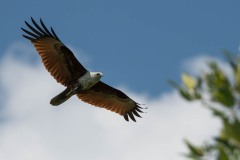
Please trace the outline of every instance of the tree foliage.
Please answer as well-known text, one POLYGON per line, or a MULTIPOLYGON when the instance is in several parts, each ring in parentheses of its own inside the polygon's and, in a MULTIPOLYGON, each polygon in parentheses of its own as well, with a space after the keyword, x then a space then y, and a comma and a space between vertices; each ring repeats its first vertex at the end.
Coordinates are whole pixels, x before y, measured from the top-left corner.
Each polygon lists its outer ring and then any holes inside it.
POLYGON ((218 136, 214 138, 213 143, 207 143, 201 146, 197 146, 185 139, 185 143, 189 149, 189 153, 185 154, 188 158, 196 160, 240 160, 240 120, 239 116, 240 102, 240 58, 237 56, 226 50, 223 50, 227 61, 232 70, 233 77, 227 76, 228 74, 223 71, 216 62, 211 62, 207 64, 209 69, 207 72, 197 76, 192 76, 186 73, 182 73, 182 85, 178 85, 175 81, 170 81, 170 84, 176 88, 182 97, 188 101, 201 101, 204 106, 211 111, 215 117, 221 119, 222 123, 222 127, 221 131, 218 136))

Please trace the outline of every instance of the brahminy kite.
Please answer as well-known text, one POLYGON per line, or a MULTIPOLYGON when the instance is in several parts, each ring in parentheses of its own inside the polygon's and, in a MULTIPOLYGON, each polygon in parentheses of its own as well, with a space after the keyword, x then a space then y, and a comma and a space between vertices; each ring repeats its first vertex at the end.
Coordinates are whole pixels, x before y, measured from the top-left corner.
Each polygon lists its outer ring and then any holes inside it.
POLYGON ((48 29, 40 18, 40 26, 35 22, 33 18, 31 18, 34 27, 25 21, 26 24, 31 31, 21 28, 27 35, 22 35, 31 41, 39 54, 45 67, 56 80, 56 81, 60 83, 66 87, 66 89, 52 99, 50 102, 54 107, 61 104, 70 98, 71 96, 76 95, 80 99, 85 102, 98 107, 104 108, 111 111, 115 112, 121 115, 128 121, 129 117, 136 122, 136 121, 134 116, 141 117, 138 112, 141 112, 142 107, 140 107, 138 103, 133 100, 121 91, 106 84, 101 81, 100 80, 103 75, 101 72, 91 72, 84 68, 81 64, 75 57, 71 50, 64 45, 58 37, 51 26, 51 30, 48 29))

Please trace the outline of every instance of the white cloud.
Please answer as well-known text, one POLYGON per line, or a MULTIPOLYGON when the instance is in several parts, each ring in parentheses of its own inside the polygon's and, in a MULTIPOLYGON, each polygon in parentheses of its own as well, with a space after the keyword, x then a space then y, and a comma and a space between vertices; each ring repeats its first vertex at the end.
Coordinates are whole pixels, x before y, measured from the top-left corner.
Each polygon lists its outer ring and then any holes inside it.
MULTIPOLYGON (((4 88, 5 99, 2 114, 7 119, 0 123, 0 159, 9 160, 36 160, 40 159, 49 160, 63 160, 67 159, 76 160, 82 159, 101 160, 128 160, 137 159, 142 160, 149 159, 180 160, 185 158, 179 155, 186 150, 182 140, 186 137, 195 143, 200 144, 205 140, 209 140, 212 135, 216 135, 220 126, 220 122, 212 118, 210 113, 206 110, 198 103, 189 103, 185 101, 174 91, 159 95, 158 98, 151 98, 146 95, 139 94, 124 88, 121 88, 139 103, 144 103, 148 108, 137 123, 127 122, 120 116, 112 112, 91 106, 80 101, 75 96, 59 107, 54 107, 49 104, 49 100, 64 88, 54 80, 39 62, 34 65, 27 63, 23 60, 12 56, 12 52, 18 52, 19 49, 12 50, 10 48, 6 57, 1 60, 0 67, 0 83, 4 88)), ((29 46, 21 46, 20 49, 24 49, 29 50, 29 46)))

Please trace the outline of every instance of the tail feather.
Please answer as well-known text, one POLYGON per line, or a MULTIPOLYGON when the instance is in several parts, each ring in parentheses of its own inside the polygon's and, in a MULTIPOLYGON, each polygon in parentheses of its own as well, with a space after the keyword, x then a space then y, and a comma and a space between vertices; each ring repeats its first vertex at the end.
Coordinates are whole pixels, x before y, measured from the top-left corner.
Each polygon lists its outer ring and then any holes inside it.
POLYGON ((70 88, 67 88, 59 94, 53 98, 51 99, 50 104, 54 106, 60 105, 61 104, 67 100, 73 95, 74 95, 74 94, 70 88))

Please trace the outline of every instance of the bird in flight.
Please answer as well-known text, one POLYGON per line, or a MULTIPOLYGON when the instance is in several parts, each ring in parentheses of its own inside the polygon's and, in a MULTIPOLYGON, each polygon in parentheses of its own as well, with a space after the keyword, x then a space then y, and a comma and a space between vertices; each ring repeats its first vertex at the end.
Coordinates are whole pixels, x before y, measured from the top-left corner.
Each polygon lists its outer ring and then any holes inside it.
POLYGON ((75 95, 81 100, 94 106, 106 109, 117 113, 124 117, 126 121, 129 121, 129 117, 136 123, 135 116, 140 117, 139 112, 142 113, 142 107, 140 107, 138 103, 133 100, 121 91, 106 84, 100 80, 103 75, 101 72, 91 72, 86 69, 76 58, 70 49, 63 44, 54 31, 52 27, 49 30, 40 18, 40 25, 36 23, 34 19, 31 17, 32 25, 25 21, 26 24, 30 31, 23 28, 20 28, 27 34, 22 36, 31 41, 39 54, 45 67, 56 80, 56 81, 60 83, 66 87, 66 89, 56 96, 50 100, 50 104, 54 106, 60 105, 67 100, 72 96, 75 95))

